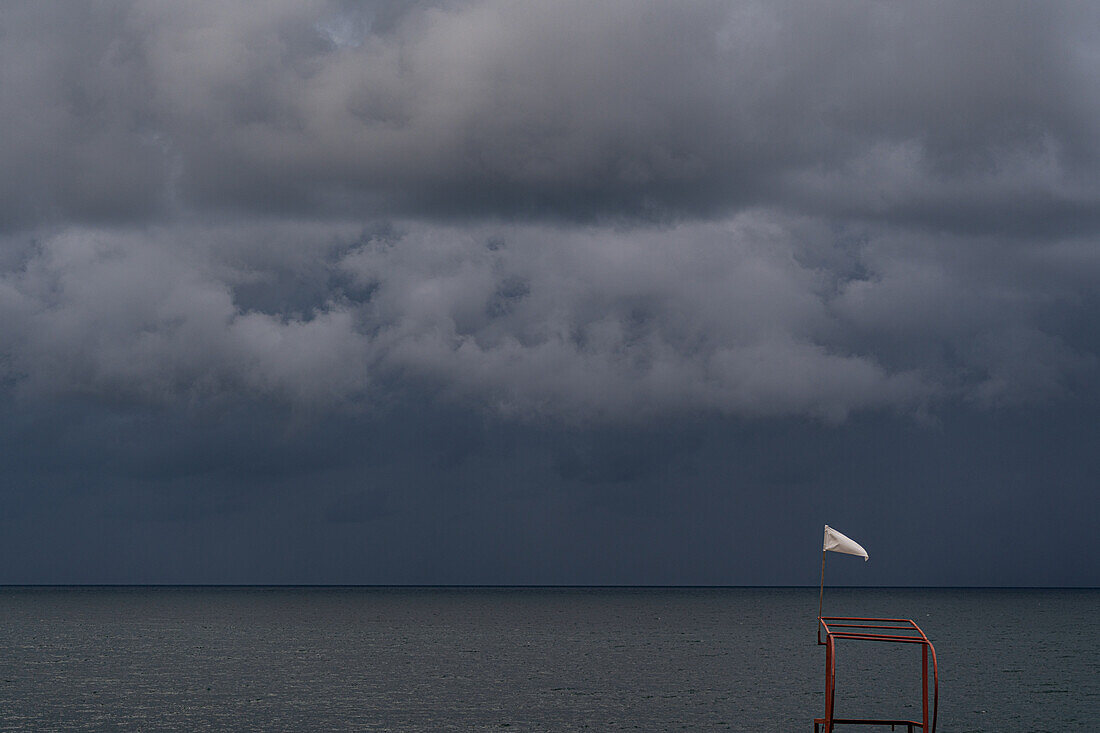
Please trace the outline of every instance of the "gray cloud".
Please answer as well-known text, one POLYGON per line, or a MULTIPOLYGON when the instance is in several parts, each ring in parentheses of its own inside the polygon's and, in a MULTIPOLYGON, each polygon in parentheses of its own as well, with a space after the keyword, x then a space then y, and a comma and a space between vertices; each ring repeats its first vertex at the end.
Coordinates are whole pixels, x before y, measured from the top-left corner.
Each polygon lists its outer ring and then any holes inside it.
POLYGON ((23 395, 88 394, 122 402, 185 403, 250 395, 311 409, 373 409, 406 388, 520 419, 542 416, 572 420, 632 419, 697 412, 757 416, 806 414, 837 422, 854 410, 882 408, 920 415, 952 399, 996 406, 1064 397, 1073 382, 1095 371, 1095 344, 1075 336, 1050 314, 1073 312, 1090 290, 1087 274, 1065 274, 1067 255, 1096 271, 1096 252, 1068 243, 1051 249, 874 232, 847 238, 828 225, 762 210, 720 221, 625 229, 527 224, 439 225, 410 222, 375 228, 323 223, 189 224, 142 231, 71 228, 37 235, 0 280, 1 342, 7 377, 23 395))
POLYGON ((308 313, 243 311, 233 303, 232 284, 248 283, 266 273, 212 258, 180 238, 209 235, 202 229, 162 237, 141 233, 69 229, 39 240, 20 270, 5 275, 0 298, 6 322, 0 334, 10 375, 29 393, 84 392, 125 400, 203 399, 239 390, 310 403, 344 399, 365 388, 361 367, 364 357, 361 343, 345 338, 350 331, 349 312, 333 303, 308 313))
POLYGON ((705 412, 749 416, 806 415, 837 422, 854 411, 883 409, 924 416, 946 403, 998 406, 1054 400, 1089 389, 1096 367, 1095 283, 1100 180, 1095 130, 1100 122, 1095 11, 1078 5, 846 3, 825 8, 803 3, 557 3, 552 5, 490 3, 270 3, 262 11, 232 3, 9 4, 1 11, 0 76, 0 223, 6 231, 0 269, 0 367, 8 385, 24 396, 84 394, 122 403, 213 403, 243 395, 312 409, 369 409, 403 393, 426 394, 512 416, 612 420, 705 412))
POLYGON ((64 4, 19 4, 6 8, 2 72, 4 220, 11 224, 75 217, 84 221, 167 216, 178 207, 263 212, 539 216, 572 219, 713 215, 763 203, 812 213, 970 232, 1096 231, 1098 153, 1094 132, 1100 120, 1095 9, 1080 5, 847 3, 826 8, 806 3, 558 3, 552 6, 490 2, 366 6, 270 2, 261 14, 245 4, 194 3, 178 6, 143 3, 74 8, 64 4))

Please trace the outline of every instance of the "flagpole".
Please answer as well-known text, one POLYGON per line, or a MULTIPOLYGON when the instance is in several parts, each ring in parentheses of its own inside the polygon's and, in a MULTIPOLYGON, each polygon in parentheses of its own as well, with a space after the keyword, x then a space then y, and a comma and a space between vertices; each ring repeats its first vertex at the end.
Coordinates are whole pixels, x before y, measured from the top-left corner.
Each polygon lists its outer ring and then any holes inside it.
POLYGON ((819 590, 819 620, 822 612, 823 594, 823 587, 825 563, 825 556, 826 552, 824 549, 822 553, 821 576, 821 582, 819 590))

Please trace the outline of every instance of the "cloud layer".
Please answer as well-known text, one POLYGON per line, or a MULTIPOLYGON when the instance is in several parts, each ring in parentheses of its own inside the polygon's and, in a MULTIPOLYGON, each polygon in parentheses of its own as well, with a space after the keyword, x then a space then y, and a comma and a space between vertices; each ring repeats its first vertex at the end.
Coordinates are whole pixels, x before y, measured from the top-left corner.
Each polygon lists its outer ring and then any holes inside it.
POLYGON ((407 4, 402 8, 291 2, 270 4, 262 14, 244 3, 70 5, 27 3, 5 8, 3 64, 5 219, 157 217, 175 205, 273 211, 386 210, 438 215, 655 216, 726 211, 761 202, 965 230, 1056 229, 1097 225, 1098 13, 1080 5, 929 4, 917 9, 898 3, 846 3, 826 8, 807 3, 561 3, 552 7, 495 2, 407 4))
POLYGON ((809 3, 347 3, 287 2, 254 7, 230 3, 11 4, 0 10, 0 228, 0 369, 9 387, 27 398, 76 393, 111 402, 203 403, 248 397, 311 409, 369 409, 408 392, 478 405, 494 413, 579 420, 636 419, 672 414, 807 415, 835 422, 858 410, 885 409, 924 415, 946 402, 987 406, 1055 400, 1094 389, 1100 218, 1100 16, 1080 5, 846 3, 826 9, 809 3))
MULTIPOLYGON (((532 225, 449 226, 408 223, 373 229, 312 223, 169 227, 136 232, 70 228, 33 239, 0 284, 6 375, 24 395, 82 393, 119 401, 186 402, 246 395, 312 408, 368 408, 407 388, 521 417, 632 418, 691 412, 759 415, 808 414, 832 421, 869 407, 921 413, 948 399, 997 404, 1057 398, 1096 365, 1089 343, 1069 341, 1061 316, 1089 298, 1089 273, 1061 274, 1070 245, 1044 252, 973 242, 917 242, 887 234, 847 241, 819 223, 746 212, 730 220, 620 230, 532 225)), ((1084 249, 1086 264, 1096 274, 1096 261, 1084 249)))

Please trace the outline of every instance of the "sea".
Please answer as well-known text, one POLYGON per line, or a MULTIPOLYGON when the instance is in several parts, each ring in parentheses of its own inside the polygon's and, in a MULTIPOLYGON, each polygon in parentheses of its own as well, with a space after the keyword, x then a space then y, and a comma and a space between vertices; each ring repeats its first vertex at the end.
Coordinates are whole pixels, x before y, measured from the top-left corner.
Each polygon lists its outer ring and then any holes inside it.
MULTIPOLYGON (((0 730, 542 731, 810 731, 823 710, 824 647, 816 645, 818 588, 1 587, 0 592, 0 730)), ((825 593, 825 615, 913 618, 924 630, 937 650, 939 677, 938 731, 945 733, 1021 731, 1100 731, 1100 590, 938 589, 831 589, 825 593)), ((921 719, 920 649, 917 645, 851 642, 837 646, 837 716, 921 719)), ((836 728, 840 730, 890 730, 867 727, 836 728)))

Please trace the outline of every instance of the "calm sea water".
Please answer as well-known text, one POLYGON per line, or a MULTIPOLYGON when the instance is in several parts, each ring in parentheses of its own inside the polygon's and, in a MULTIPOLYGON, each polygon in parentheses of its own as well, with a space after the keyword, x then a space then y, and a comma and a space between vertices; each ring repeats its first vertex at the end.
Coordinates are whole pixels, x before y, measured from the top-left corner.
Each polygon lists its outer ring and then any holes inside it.
MULTIPOLYGON (((0 588, 0 728, 35 730, 540 730, 676 730, 809 731, 822 709, 823 648, 815 644, 816 589, 0 588)), ((937 646, 941 674, 940 731, 1100 731, 1100 591, 832 589, 826 596, 826 614, 914 617, 937 646)), ((918 647, 854 644, 838 652, 838 714, 920 717, 918 647)))

